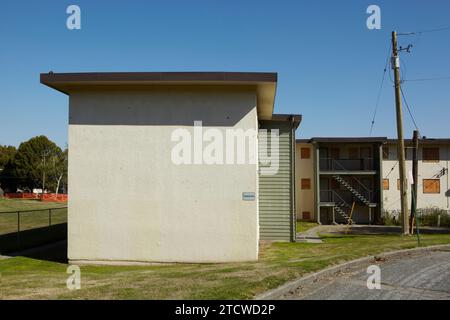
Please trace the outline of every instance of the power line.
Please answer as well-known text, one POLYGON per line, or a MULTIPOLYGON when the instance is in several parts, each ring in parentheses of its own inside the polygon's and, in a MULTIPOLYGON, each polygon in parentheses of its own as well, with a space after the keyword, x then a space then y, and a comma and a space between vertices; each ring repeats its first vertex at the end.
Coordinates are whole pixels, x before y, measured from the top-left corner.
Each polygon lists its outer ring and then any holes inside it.
POLYGON ((412 121, 416 129, 420 133, 419 127, 418 126, 415 120, 410 107, 407 101, 402 88, 400 85, 400 91, 403 98, 404 102, 406 106, 412 121))
POLYGON ((397 35, 402 36, 416 35, 418 34, 429 33, 445 31, 450 30, 450 26, 446 27, 439 28, 431 29, 430 29, 418 31, 412 32, 400 33, 397 35))
POLYGON ((399 161, 396 161, 396 162, 392 168, 391 168, 389 172, 386 176, 385 179, 387 179, 394 170, 395 168, 399 163, 399 161))
POLYGON ((429 81, 446 80, 450 80, 450 76, 446 77, 442 77, 428 78, 409 79, 406 79, 402 81, 404 82, 412 82, 425 81, 429 81))
POLYGON ((390 45, 388 51, 388 55, 387 57, 381 82, 378 93, 376 103, 374 112, 372 120, 371 125, 369 136, 373 135, 372 134, 378 109, 382 91, 383 85, 385 80, 385 76, 387 71, 390 55, 391 47, 390 45))

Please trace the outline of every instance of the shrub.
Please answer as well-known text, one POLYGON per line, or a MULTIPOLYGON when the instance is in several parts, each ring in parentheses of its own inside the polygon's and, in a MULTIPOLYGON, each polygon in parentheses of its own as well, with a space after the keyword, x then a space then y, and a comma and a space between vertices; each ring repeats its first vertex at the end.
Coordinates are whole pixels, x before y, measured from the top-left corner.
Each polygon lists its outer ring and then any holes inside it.
POLYGON ((418 209, 417 212, 419 219, 419 221, 420 225, 425 226, 438 226, 439 217, 440 215, 440 226, 445 227, 449 227, 450 225, 450 213, 445 210, 437 208, 426 208, 424 209, 418 209))
POLYGON ((381 224, 386 225, 400 225, 400 218, 399 220, 400 215, 399 212, 395 211, 389 211, 383 210, 383 211, 381 215, 381 224))
MULTIPOLYGON (((440 227, 450 227, 450 214, 448 211, 438 208, 431 208, 427 208, 417 209, 417 216, 419 219, 419 226, 438 226, 438 222, 440 218, 440 227)), ((389 211, 383 210, 381 217, 381 223, 384 225, 401 225, 401 215, 399 211, 389 211)))

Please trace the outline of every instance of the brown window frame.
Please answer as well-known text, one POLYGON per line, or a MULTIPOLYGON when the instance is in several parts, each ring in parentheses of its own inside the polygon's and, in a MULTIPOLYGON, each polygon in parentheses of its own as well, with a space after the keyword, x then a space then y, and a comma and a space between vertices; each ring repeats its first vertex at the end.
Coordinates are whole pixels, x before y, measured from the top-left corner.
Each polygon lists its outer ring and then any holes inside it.
POLYGON ((390 180, 388 179, 383 179, 383 190, 389 190, 390 188, 390 180))
POLYGON ((302 178, 301 181, 301 190, 311 190, 311 179, 309 178, 302 178))
POLYGON ((301 157, 301 159, 310 159, 311 157, 311 148, 307 147, 301 147, 301 153, 300 151, 301 157))
POLYGON ((302 219, 307 220, 311 220, 311 212, 309 211, 303 211, 302 214, 302 219), (308 217, 305 217, 306 216, 308 217))
POLYGON ((440 184, 440 179, 423 179, 422 184, 423 190, 423 194, 440 194, 441 189, 440 184), (436 192, 427 191, 426 188, 426 182, 431 182, 429 181, 437 183, 438 191, 436 192))

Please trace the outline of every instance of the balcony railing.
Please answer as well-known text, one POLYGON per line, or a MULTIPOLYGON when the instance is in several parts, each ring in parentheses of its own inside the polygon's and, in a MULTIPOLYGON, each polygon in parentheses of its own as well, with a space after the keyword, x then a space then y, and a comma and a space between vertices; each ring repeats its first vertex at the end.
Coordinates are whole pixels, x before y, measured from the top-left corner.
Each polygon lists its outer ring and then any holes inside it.
MULTIPOLYGON (((320 190, 320 202, 328 202, 333 203, 346 202, 347 204, 351 204, 355 201, 356 202, 360 201, 348 190, 320 190)), ((376 202, 376 194, 374 191, 358 190, 359 193, 372 203, 376 202)))
POLYGON ((319 166, 321 171, 358 171, 375 170, 374 162, 373 158, 346 159, 341 159, 321 158, 319 161, 319 166))

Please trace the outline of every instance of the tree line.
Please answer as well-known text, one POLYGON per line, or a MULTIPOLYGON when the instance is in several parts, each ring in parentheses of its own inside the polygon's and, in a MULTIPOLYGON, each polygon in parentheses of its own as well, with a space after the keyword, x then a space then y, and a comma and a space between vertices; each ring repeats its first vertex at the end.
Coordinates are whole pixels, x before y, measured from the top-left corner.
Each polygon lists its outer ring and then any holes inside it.
POLYGON ((67 193, 67 175, 68 149, 63 150, 45 136, 36 136, 25 142, 22 142, 17 149, 13 146, 4 146, 0 145, 0 188, 5 192, 16 192, 18 191, 31 192, 35 189, 41 189, 48 192, 57 193, 67 193))

